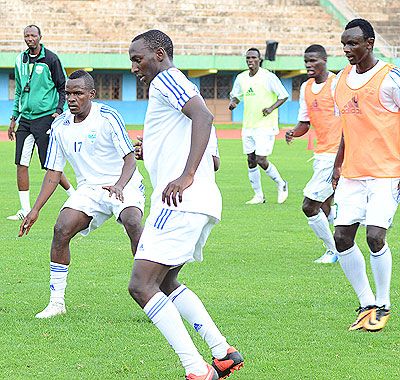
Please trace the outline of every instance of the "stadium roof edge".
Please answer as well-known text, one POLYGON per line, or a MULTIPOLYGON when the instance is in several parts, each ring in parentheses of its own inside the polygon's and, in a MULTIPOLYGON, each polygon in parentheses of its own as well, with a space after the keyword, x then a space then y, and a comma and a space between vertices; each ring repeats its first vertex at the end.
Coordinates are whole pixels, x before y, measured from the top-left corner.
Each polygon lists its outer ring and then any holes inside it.
MULTIPOLYGON (((247 69, 246 63, 244 57, 240 56, 197 55, 175 55, 174 62, 177 67, 183 70, 208 70, 212 69, 220 71, 239 71, 247 69)), ((127 55, 113 54, 66 54, 60 53, 59 56, 65 68, 87 68, 117 70, 126 70, 131 68, 131 64, 127 55)), ((300 70, 304 69, 304 62, 302 56, 277 56, 275 61, 264 61, 263 67, 277 71, 287 71, 300 70)), ((13 68, 17 54, 14 52, 0 52, 0 68, 13 68)), ((345 57, 328 57, 328 68, 334 71, 338 71, 346 65, 347 61, 345 57)), ((385 57, 385 61, 389 60, 385 57)))

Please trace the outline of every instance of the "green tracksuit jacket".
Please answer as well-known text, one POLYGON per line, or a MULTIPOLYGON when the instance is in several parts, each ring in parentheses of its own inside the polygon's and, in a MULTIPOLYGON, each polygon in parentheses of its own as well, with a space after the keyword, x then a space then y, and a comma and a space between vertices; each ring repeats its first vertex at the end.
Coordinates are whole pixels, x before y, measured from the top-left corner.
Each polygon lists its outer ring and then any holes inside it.
POLYGON ((15 97, 12 115, 16 118, 21 116, 27 119, 31 120, 55 113, 62 114, 65 102, 65 85, 66 77, 64 69, 57 55, 46 48, 41 44, 41 51, 36 61, 33 65, 31 79, 29 83, 30 91, 25 93, 24 89, 30 77, 29 49, 22 53, 16 58, 15 71, 15 97))

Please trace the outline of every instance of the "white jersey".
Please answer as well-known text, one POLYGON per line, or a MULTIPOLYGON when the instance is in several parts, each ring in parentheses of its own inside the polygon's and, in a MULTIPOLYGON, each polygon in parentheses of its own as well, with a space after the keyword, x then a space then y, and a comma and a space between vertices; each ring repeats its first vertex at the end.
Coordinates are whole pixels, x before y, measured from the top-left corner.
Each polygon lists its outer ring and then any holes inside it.
MULTIPOLYGON (((115 109, 100 103, 92 102, 90 111, 87 117, 80 123, 75 123, 73 114, 68 110, 56 118, 52 124, 45 166, 48 170, 63 171, 67 160, 75 172, 78 187, 85 185, 114 185, 120 177, 124 163, 123 158, 135 149, 127 133, 123 119, 115 109)), ((139 186, 142 177, 136 168, 132 180, 138 181, 139 186)))
MULTIPOLYGON (((388 110, 394 112, 399 112, 400 108, 400 69, 396 67, 387 73, 380 87, 379 96, 382 105, 388 110)), ((386 62, 378 60, 377 64, 372 68, 366 72, 360 74, 356 72, 356 65, 353 66, 346 79, 347 85, 352 89, 357 89, 363 86, 380 70, 386 65, 386 62)), ((333 81, 334 85, 332 92, 333 96, 338 81, 343 71, 340 71, 333 81)), ((335 102, 335 114, 340 116, 340 113, 335 102)))
POLYGON ((143 159, 154 190, 151 199, 151 207, 161 208, 206 214, 220 219, 222 206, 221 196, 215 181, 214 168, 211 149, 207 148, 196 171, 192 185, 183 191, 183 203, 178 203, 178 207, 162 204, 162 193, 168 183, 176 179, 182 175, 189 154, 191 143, 192 121, 182 113, 182 107, 194 96, 201 96, 197 87, 187 79, 185 75, 176 68, 171 68, 161 72, 152 80, 149 90, 149 100, 144 124, 143 145, 143 159))

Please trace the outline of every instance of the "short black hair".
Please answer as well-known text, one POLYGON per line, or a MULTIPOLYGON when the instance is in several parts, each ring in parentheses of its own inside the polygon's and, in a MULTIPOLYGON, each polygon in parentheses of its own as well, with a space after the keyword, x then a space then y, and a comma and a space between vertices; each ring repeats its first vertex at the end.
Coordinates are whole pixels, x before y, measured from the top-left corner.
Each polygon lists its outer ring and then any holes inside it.
POLYGON ((257 52, 260 59, 261 59, 261 54, 258 48, 252 47, 248 49, 246 53, 247 56, 247 53, 251 51, 255 51, 257 52))
POLYGON ((145 44, 150 50, 155 51, 161 47, 165 50, 169 58, 173 59, 173 44, 171 39, 168 35, 163 32, 159 30, 150 30, 148 31, 136 36, 132 41, 133 42, 142 39, 145 41, 145 44))
POLYGON ((361 18, 357 18, 359 19, 354 19, 348 23, 345 27, 345 31, 346 30, 356 27, 360 27, 362 31, 365 40, 366 40, 370 38, 374 38, 375 40, 375 33, 373 28, 369 21, 366 20, 361 18))
POLYGON ((94 79, 87 71, 80 69, 71 73, 68 78, 72 80, 75 79, 83 78, 84 80, 86 89, 90 90, 94 89, 94 79))
POLYGON ((26 30, 27 29, 33 27, 37 29, 38 31, 39 36, 41 36, 41 32, 40 28, 36 25, 32 24, 29 25, 24 28, 24 35, 26 30))
POLYGON ((325 58, 327 58, 327 53, 325 49, 322 45, 317 44, 313 44, 309 46, 308 46, 305 51, 304 54, 309 53, 318 53, 320 57, 325 58))

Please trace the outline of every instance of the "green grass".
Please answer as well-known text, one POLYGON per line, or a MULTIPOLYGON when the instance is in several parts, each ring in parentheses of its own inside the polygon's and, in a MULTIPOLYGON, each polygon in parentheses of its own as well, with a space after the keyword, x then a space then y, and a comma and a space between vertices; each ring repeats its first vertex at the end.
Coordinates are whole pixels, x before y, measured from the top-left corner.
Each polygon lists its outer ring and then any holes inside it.
MULTIPOLYGON (((323 247, 313 234, 301 212, 302 190, 312 173, 312 164, 305 161, 312 155, 306 149, 307 141, 298 140, 289 147, 281 140, 277 141, 271 159, 289 183, 290 196, 283 205, 276 204, 276 187, 264 174, 262 179, 267 204, 250 206, 243 203, 253 197, 247 175, 246 159, 241 152, 241 140, 220 140, 221 167, 216 176, 223 196, 223 220, 214 229, 205 248, 205 262, 186 265, 179 279, 197 293, 229 342, 239 348, 245 358, 245 367, 229 378, 240 380, 287 380, 398 379, 400 371, 399 286, 399 222, 397 216, 387 238, 393 253, 392 303, 393 314, 386 328, 379 333, 348 332, 347 328, 356 316, 357 299, 339 265, 317 265, 312 262, 323 253, 323 247)), ((45 307, 48 301, 49 253, 53 227, 60 207, 66 198, 65 192, 59 188, 42 211, 39 219, 28 236, 17 238, 18 224, 4 219, 19 208, 13 160, 14 143, 0 142, 0 158, 3 162, 0 180, 0 215, 3 233, 0 239, 0 379, 133 379, 164 380, 183 379, 184 373, 176 356, 163 337, 129 296, 127 287, 133 262, 127 237, 113 219, 85 238, 78 236, 71 243, 72 260, 66 295, 67 314, 48 320, 37 320, 33 316, 45 307)), ((38 193, 43 175, 34 156, 31 171, 31 198, 38 193)), ((210 361, 210 351, 193 329, 189 329, 195 343, 206 359, 210 361)), ((368 273, 371 278, 364 230, 359 230, 357 241, 367 260, 368 273)), ((140 163, 146 187, 150 188, 147 174, 140 163)), ((67 167, 68 178, 74 177, 67 167)))

